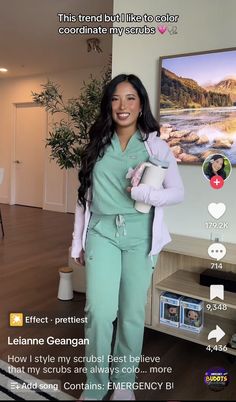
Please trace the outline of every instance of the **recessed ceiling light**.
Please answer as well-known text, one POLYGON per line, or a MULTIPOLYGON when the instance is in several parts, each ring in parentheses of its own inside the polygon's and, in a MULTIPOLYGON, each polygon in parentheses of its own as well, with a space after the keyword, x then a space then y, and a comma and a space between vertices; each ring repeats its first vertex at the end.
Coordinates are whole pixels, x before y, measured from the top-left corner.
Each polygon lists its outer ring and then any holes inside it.
POLYGON ((6 72, 9 71, 5 68, 0 68, 0 72, 6 72))

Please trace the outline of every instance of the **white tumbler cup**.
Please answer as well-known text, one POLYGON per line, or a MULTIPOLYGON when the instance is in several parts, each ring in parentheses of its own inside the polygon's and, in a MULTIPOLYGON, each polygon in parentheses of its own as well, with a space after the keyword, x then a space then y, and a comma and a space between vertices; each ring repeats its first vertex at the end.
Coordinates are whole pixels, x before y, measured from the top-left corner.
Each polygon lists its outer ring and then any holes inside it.
MULTIPOLYGON (((141 179, 140 183, 149 185, 156 188, 156 189, 160 189, 162 185, 167 169, 168 168, 156 165, 155 165, 151 163, 147 162, 146 165, 144 172, 141 179)), ((136 201, 135 204, 135 209, 140 212, 144 213, 148 213, 150 211, 151 205, 136 201)))

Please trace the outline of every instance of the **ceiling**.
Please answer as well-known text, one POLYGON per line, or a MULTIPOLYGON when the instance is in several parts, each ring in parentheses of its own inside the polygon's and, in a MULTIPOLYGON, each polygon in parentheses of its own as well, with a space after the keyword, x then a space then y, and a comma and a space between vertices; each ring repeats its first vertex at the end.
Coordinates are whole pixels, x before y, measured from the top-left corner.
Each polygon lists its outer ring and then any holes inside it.
POLYGON ((0 78, 20 77, 39 74, 99 66, 103 66, 108 63, 109 56, 112 52, 112 36, 108 34, 104 35, 83 35, 79 34, 71 35, 59 35, 58 28, 63 26, 70 27, 81 27, 85 25, 89 27, 96 27, 100 25, 109 28, 112 23, 94 22, 96 23, 84 22, 74 22, 60 23, 58 13, 77 15, 99 15, 104 12, 112 16, 113 0, 0 0, 0 66, 8 69, 8 73, 0 73, 0 78), (100 46, 102 49, 102 53, 87 51, 87 38, 96 37, 100 39, 100 46))

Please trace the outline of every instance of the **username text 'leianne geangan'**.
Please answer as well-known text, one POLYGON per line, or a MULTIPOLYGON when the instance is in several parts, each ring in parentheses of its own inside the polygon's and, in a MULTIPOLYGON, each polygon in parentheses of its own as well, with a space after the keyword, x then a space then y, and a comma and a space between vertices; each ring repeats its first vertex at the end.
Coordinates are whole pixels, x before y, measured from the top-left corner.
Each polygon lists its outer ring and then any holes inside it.
POLYGON ((34 345, 46 345, 44 344, 57 346, 66 345, 74 347, 78 347, 80 345, 88 345, 89 343, 89 339, 87 338, 56 338, 52 336, 48 336, 47 338, 28 338, 20 337, 22 336, 11 338, 13 337, 8 336, 8 345, 19 345, 23 346, 34 345))

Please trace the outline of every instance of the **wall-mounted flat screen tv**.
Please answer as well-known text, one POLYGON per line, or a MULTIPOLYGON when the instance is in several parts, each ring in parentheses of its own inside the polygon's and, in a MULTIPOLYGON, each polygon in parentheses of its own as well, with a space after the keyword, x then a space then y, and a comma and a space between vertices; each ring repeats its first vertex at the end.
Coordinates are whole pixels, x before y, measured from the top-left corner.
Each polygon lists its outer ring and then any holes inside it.
POLYGON ((210 154, 224 154, 230 161, 232 165, 236 165, 236 48, 232 48, 177 55, 166 56, 160 57, 160 87, 158 100, 159 110, 159 119, 161 127, 161 136, 170 146, 177 160, 181 163, 201 164, 210 154))

